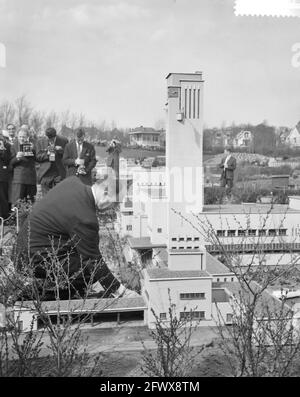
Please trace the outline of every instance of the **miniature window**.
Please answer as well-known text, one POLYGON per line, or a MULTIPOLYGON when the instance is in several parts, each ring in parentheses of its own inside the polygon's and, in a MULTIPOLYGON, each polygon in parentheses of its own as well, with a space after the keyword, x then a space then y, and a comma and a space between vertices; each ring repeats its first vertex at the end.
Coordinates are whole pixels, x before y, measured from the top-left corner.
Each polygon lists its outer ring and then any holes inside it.
POLYGON ((266 230, 264 229, 260 229, 258 232, 259 236, 266 236, 266 230))
POLYGON ((246 231, 244 230, 238 230, 238 236, 241 236, 239 237, 244 236, 246 235, 246 231))
POLYGON ((227 313, 226 316, 226 321, 227 323, 231 323, 232 321, 232 317, 234 316, 230 313, 227 313))
POLYGON ((158 228, 157 231, 158 233, 162 233, 162 228, 158 228))
POLYGON ((166 320, 167 316, 166 313, 160 313, 160 320, 166 320))
POLYGON ((248 234, 250 236, 256 236, 256 230, 254 229, 249 229, 248 234))
POLYGON ((127 231, 132 231, 132 225, 127 225, 126 228, 127 231))
POLYGON ((223 230, 217 230, 217 236, 220 237, 224 237, 225 235, 225 231, 223 230))
POLYGON ((274 229, 269 229, 269 231, 268 235, 271 236, 276 236, 276 230, 274 229))
POLYGON ((199 241, 199 237, 196 237, 195 236, 194 241, 199 241))
POLYGON ((228 237, 234 237, 236 235, 236 231, 234 230, 228 230, 228 237))
POLYGON ((180 295, 180 299, 182 300, 186 300, 201 299, 205 299, 205 293, 181 293, 180 295))
POLYGON ((286 236, 287 234, 287 229, 279 229, 279 235, 282 236, 286 236))
POLYGON ((186 319, 205 319, 205 311, 191 311, 189 312, 180 312, 180 318, 181 320, 186 319))

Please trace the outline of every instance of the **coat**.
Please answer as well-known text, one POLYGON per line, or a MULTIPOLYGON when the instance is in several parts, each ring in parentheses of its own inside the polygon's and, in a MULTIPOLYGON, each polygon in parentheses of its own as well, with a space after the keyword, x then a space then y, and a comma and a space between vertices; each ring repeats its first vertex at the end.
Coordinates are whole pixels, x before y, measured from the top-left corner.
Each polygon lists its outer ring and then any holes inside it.
POLYGON ((96 214, 96 207, 94 198, 91 187, 85 185, 76 177, 71 177, 65 179, 48 192, 43 198, 33 206, 32 210, 27 219, 23 224, 17 238, 17 258, 27 254, 29 245, 31 258, 51 252, 52 243, 55 251, 59 253, 62 263, 68 252, 71 253, 69 266, 70 274, 81 270, 78 268, 78 261, 73 260, 74 256, 82 258, 82 266, 87 268, 87 270, 93 270, 95 262, 102 261, 101 265, 96 272, 94 282, 99 280, 104 287, 108 288, 113 284, 117 290, 120 284, 115 278, 105 263, 102 260, 102 256, 99 249, 99 226, 96 214))
POLYGON ((226 170, 225 168, 224 170, 224 164, 227 156, 223 158, 219 167, 223 169, 222 170, 221 179, 227 179, 225 180, 232 179, 233 181, 234 177, 234 171, 236 168, 236 160, 231 154, 231 156, 228 161, 226 170))
POLYGON ((1 140, 5 149, 6 150, 0 150, 0 182, 8 182, 10 171, 11 150, 11 145, 4 140, 1 140))
MULTIPOLYGON (((38 183, 40 184, 43 177, 51 167, 51 162, 49 161, 49 157, 47 153, 47 149, 49 145, 49 139, 45 136, 37 140, 36 149, 36 161, 41 164, 38 169, 37 174, 38 183)), ((61 146, 62 150, 56 152, 55 157, 55 164, 62 179, 64 179, 66 175, 65 168, 63 164, 63 155, 66 144, 67 146, 68 140, 62 136, 56 135, 55 146, 61 146)))
POLYGON ((31 157, 24 157, 18 160, 16 156, 20 150, 20 146, 18 141, 16 141, 11 148, 12 156, 10 163, 10 165, 13 171, 12 183, 17 183, 29 185, 36 185, 37 180, 35 164, 36 150, 34 145, 32 151, 34 155, 31 157))
MULTIPOLYGON (((80 155, 80 159, 84 159, 84 163, 86 175, 81 175, 80 178, 85 184, 90 185, 92 184, 92 177, 91 172, 97 163, 95 149, 93 145, 85 141, 84 141, 82 145, 82 150, 80 155)), ((66 168, 67 177, 76 175, 77 170, 77 166, 75 165, 75 161, 78 157, 76 141, 72 140, 71 142, 66 145, 63 158, 63 162, 66 168)))

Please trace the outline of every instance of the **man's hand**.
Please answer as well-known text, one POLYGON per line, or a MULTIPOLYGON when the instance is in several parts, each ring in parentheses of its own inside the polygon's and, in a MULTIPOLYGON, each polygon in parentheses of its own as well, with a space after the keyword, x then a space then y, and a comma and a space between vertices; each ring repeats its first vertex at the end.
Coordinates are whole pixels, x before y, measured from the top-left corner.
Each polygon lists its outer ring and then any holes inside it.
POLYGON ((75 161, 75 165, 79 166, 84 165, 84 160, 82 159, 77 158, 75 161))
POLYGON ((24 153, 22 152, 17 152, 16 158, 19 160, 23 158, 24 157, 24 153))

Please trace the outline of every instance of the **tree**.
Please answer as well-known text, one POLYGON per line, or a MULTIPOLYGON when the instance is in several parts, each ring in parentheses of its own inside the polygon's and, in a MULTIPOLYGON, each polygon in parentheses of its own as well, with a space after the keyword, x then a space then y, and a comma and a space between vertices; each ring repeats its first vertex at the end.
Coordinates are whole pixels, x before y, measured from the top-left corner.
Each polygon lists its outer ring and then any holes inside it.
MULTIPOLYGON (((237 282, 222 286, 230 291, 230 304, 232 312, 232 326, 223 328, 225 322, 220 310, 218 310, 218 334, 220 338, 220 346, 230 365, 233 376, 249 376, 253 377, 272 376, 282 377, 295 374, 297 363, 300 357, 300 339, 299 324, 295 315, 295 310, 292 302, 288 301, 286 296, 283 292, 280 300, 274 297, 270 288, 276 285, 287 285, 296 275, 300 276, 300 272, 296 269, 299 262, 299 256, 290 251, 291 258, 289 265, 281 266, 278 261, 273 267, 266 265, 266 254, 262 246, 267 238, 267 244, 279 243, 277 237, 269 238, 264 235, 251 239, 252 253, 246 252, 246 245, 249 241, 249 237, 244 234, 245 228, 237 218, 236 221, 238 229, 242 231, 238 247, 241 252, 228 251, 215 231, 208 219, 195 214, 189 219, 175 211, 182 218, 208 242, 218 250, 220 259, 234 275, 237 282), (243 260, 247 254, 247 261, 243 260)), ((264 230, 270 222, 273 206, 271 205, 266 214, 260 221, 260 229, 264 230)), ((249 214, 245 214, 246 229, 251 230, 251 218, 249 214)), ((285 215, 283 213, 279 228, 284 224, 285 215)), ((280 242, 284 244, 284 239, 280 242)))
POLYGON ((35 111, 37 110, 33 111, 30 119, 30 123, 31 125, 34 129, 37 134, 40 135, 42 131, 43 126, 45 122, 45 113, 40 111, 35 111))
POLYGON ((13 104, 8 101, 5 101, 1 103, 0 108, 0 122, 1 128, 5 129, 8 123, 13 123, 15 114, 15 109, 13 104))
POLYGON ((21 95, 23 96, 18 97, 15 102, 16 115, 19 126, 21 126, 24 124, 29 124, 31 113, 32 115, 32 107, 28 100, 27 101, 26 95, 21 95))
POLYGON ((48 113, 45 118, 45 128, 52 127, 56 129, 60 128, 59 127, 59 115, 54 111, 52 111, 48 113))
POLYGON ((152 308, 152 312, 155 317, 155 329, 150 331, 151 337, 155 343, 156 349, 152 351, 146 348, 144 344, 143 360, 141 369, 147 376, 170 377, 184 377, 190 374, 195 362, 196 357, 205 349, 204 345, 197 350, 191 347, 191 337, 198 324, 194 324, 192 315, 193 311, 190 312, 184 311, 186 315, 181 318, 177 318, 175 305, 171 301, 169 289, 169 305, 167 322, 159 318, 152 308))

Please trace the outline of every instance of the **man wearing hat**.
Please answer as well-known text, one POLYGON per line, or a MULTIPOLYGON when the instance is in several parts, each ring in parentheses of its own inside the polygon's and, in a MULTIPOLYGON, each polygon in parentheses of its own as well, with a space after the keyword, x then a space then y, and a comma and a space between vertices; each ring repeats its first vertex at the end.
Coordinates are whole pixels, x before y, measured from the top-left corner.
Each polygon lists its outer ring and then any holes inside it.
POLYGON ((36 145, 37 149, 36 154, 36 160, 40 165, 38 169, 37 175, 38 181, 41 185, 42 191, 43 196, 54 186, 66 177, 66 172, 62 160, 65 147, 67 145, 68 141, 65 137, 59 136, 54 128, 50 127, 45 130, 45 136, 39 139, 36 145))
POLYGON ((234 175, 234 171, 236 168, 236 161, 235 157, 233 157, 231 148, 230 146, 226 146, 224 152, 224 156, 221 162, 220 167, 222 170, 220 183, 221 187, 227 188, 226 191, 227 196, 229 196, 233 187, 234 175))
POLYGON ((63 162, 66 169, 67 177, 77 175, 84 184, 92 186, 92 171, 95 166, 97 162, 96 157, 94 146, 85 140, 85 132, 83 128, 78 128, 75 132, 75 139, 66 145, 63 158, 63 162))

